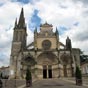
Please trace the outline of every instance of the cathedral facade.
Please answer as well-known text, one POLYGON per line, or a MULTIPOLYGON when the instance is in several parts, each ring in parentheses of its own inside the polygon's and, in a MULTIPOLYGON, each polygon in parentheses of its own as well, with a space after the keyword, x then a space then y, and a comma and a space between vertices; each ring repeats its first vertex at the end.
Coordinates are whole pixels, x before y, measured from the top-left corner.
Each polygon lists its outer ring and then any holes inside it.
POLYGON ((55 32, 53 32, 53 25, 46 23, 40 25, 40 30, 38 33, 37 28, 35 28, 34 35, 34 41, 28 45, 26 44, 27 40, 27 29, 25 23, 24 13, 23 8, 22 8, 20 16, 19 21, 16 20, 13 32, 13 38, 11 51, 10 62, 10 78, 25 79, 26 69, 29 68, 31 72, 32 76, 32 78, 41 78, 39 79, 47 78, 51 78, 66 77, 70 77, 74 76, 76 65, 80 66, 80 50, 76 48, 72 48, 72 46, 71 41, 69 37, 66 38, 66 43, 65 45, 59 41, 59 33, 57 29, 57 27, 55 32), (61 48, 62 47, 64 48, 61 48))

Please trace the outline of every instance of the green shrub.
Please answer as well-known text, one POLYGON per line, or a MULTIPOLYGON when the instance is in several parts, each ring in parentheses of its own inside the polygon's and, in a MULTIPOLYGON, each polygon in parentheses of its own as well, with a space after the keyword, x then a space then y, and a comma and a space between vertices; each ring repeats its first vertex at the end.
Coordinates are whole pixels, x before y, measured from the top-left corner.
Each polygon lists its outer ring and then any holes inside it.
POLYGON ((82 76, 81 71, 77 65, 76 68, 75 77, 78 79, 82 79, 82 76))
POLYGON ((26 71, 26 80, 31 80, 32 78, 31 73, 28 68, 26 71))

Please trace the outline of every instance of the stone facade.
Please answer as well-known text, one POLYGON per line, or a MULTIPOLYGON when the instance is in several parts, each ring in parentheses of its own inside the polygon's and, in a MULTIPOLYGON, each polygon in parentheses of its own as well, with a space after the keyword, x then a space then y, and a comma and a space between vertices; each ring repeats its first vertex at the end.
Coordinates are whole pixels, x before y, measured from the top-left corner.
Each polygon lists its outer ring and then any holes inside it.
POLYGON ((88 59, 85 60, 85 61, 81 63, 81 67, 82 75, 84 76, 88 76, 88 59))
POLYGON ((34 35, 34 42, 33 42, 27 46, 26 43, 27 39, 27 30, 25 24, 25 20, 24 16, 23 7, 20 16, 18 24, 16 19, 14 30, 12 45, 10 61, 10 78, 14 78, 23 79, 25 78, 26 69, 29 68, 32 74, 32 78, 41 78, 39 79, 46 78, 50 78, 65 77, 74 76, 75 69, 76 65, 79 65, 80 67, 80 50, 75 48, 72 48, 71 41, 68 36, 66 40, 66 45, 65 45, 59 41, 59 34, 57 29, 57 27, 55 32, 53 32, 53 26, 51 24, 45 23, 40 25, 40 30, 41 31, 37 32, 37 28, 35 28, 34 35), (60 48, 62 45, 63 49, 60 48))

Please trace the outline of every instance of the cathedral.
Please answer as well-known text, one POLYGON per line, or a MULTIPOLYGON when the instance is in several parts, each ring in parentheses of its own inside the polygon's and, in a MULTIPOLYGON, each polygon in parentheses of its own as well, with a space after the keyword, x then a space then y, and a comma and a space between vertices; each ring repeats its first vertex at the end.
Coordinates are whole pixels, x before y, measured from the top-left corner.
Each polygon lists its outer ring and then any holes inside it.
POLYGON ((10 79, 15 79, 13 78, 20 79, 25 79, 26 73, 27 68, 30 69, 32 76, 32 78, 41 79, 55 78, 62 77, 70 77, 74 76, 76 65, 80 66, 80 49, 76 48, 72 48, 72 45, 71 40, 68 36, 66 39, 66 44, 63 44, 63 43, 59 41, 59 33, 57 29, 57 27, 55 32, 53 32, 53 25, 46 22, 44 24, 40 24, 40 28, 39 26, 40 31, 38 33, 37 28, 35 28, 34 33, 34 41, 27 45, 27 28, 25 22, 24 12, 23 7, 20 14, 19 20, 16 19, 15 24, 13 30, 13 37, 11 50, 10 61, 10 79))

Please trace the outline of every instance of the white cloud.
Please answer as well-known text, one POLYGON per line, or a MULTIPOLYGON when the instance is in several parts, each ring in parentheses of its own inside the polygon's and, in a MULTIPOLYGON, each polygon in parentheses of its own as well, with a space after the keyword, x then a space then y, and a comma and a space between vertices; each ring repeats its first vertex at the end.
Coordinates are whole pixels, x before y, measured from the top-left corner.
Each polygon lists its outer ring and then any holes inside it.
MULTIPOLYGON (((20 3, 15 2, 15 3, 8 1, 9 2, 5 2, 0 8, 0 13, 3 13, 1 14, 0 15, 0 42, 1 40, 0 45, 0 66, 4 66, 2 65, 6 66, 9 65, 10 56, 11 50, 11 46, 13 35, 13 29, 16 16, 19 20, 19 17, 22 6, 20 3)), ((33 11, 33 7, 30 3, 25 5, 24 6, 24 11, 26 22, 27 24, 29 20, 30 21, 32 15, 34 10, 33 11)), ((31 31, 29 29, 28 32, 28 37, 29 41, 28 42, 32 41, 33 37, 33 35, 31 31), (29 35, 30 34, 32 35, 29 35), (32 37, 29 37, 30 36, 32 37)))
POLYGON ((42 1, 40 0, 38 3, 37 1, 35 7, 39 10, 39 14, 38 15, 42 20, 42 22, 48 21, 48 22, 53 24, 55 29, 55 26, 58 26, 63 25, 67 27, 68 28, 69 28, 68 30, 63 33, 64 34, 60 36, 60 41, 64 42, 65 44, 65 40, 67 36, 70 36, 71 40, 72 38, 73 47, 77 47, 80 48, 85 51, 88 51, 88 49, 85 49, 85 47, 88 47, 87 36, 88 30, 87 32, 88 28, 87 24, 88 22, 88 8, 86 5, 86 9, 84 6, 82 2, 80 2, 74 3, 73 0, 54 0, 56 1, 50 0, 42 0, 42 1), (78 22, 78 25, 76 26, 73 24, 75 23, 78 22), (84 39, 84 41, 83 42, 79 40, 81 40, 84 39))
POLYGON ((28 36, 27 37, 27 45, 31 43, 31 41, 32 43, 34 39, 32 38, 34 38, 33 33, 29 28, 27 31, 28 36))
MULTIPOLYGON (((46 21, 54 25, 54 31, 56 26, 64 25, 65 26, 70 29, 65 31, 61 36, 60 34, 60 41, 64 43, 67 36, 70 36, 71 40, 72 38, 72 43, 73 47, 77 47, 80 48, 88 54, 88 49, 85 47, 88 47, 88 42, 87 38, 88 28, 87 24, 88 22, 88 6, 84 7, 84 5, 81 1, 76 3, 73 2, 73 0, 32 0, 34 1, 31 5, 30 3, 22 5, 22 3, 15 2, 11 2, 11 0, 0 0, 0 4, 4 4, 0 7, 0 34, 1 32, 0 37, 1 42, 0 45, 0 56, 1 54, 7 57, 3 57, 4 59, 3 63, 1 62, 0 61, 0 65, 3 65, 9 63, 9 60, 11 48, 11 43, 13 30, 12 30, 14 26, 14 22, 16 17, 19 18, 20 12, 22 6, 24 7, 24 11, 27 25, 29 22, 31 26, 32 22, 31 24, 31 18, 35 9, 39 11, 38 15, 41 19, 43 23, 46 21), (79 24, 76 26, 75 27, 74 23, 78 22, 79 24), (8 58, 8 62, 4 61, 8 58)), ((28 42, 29 44, 32 40, 33 42, 33 32, 32 34, 31 30, 28 30, 28 42)))
POLYGON ((12 0, 0 0, 0 3, 3 4, 10 1, 12 0))

